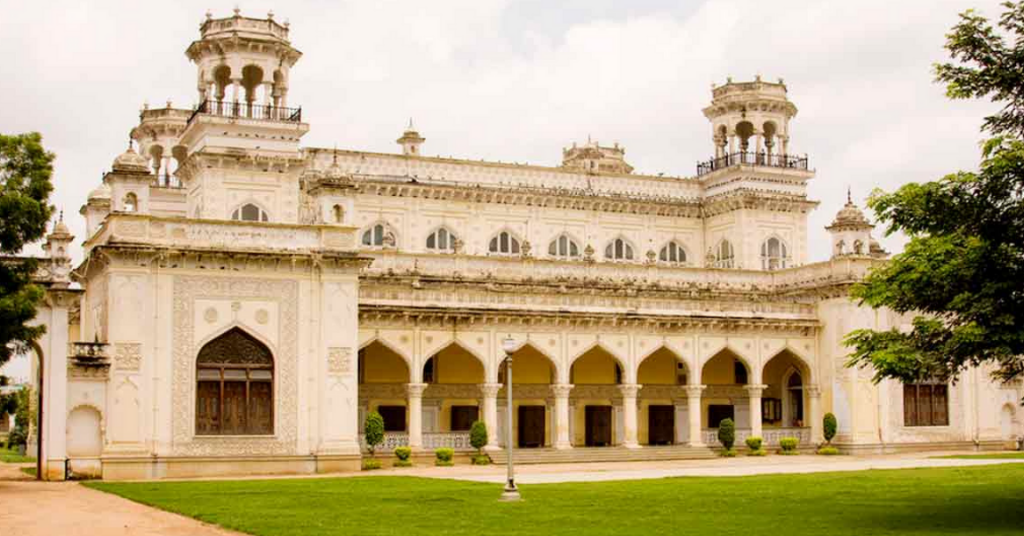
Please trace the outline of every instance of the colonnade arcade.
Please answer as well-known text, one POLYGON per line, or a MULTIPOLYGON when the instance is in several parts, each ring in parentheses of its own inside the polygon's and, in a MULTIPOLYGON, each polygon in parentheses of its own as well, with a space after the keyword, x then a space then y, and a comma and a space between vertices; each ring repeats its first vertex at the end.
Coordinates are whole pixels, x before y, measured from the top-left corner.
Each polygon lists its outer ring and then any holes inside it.
MULTIPOLYGON (((623 349, 632 337, 578 335, 593 340, 581 345, 573 334, 511 334, 521 345, 513 355, 513 443, 520 448, 547 447, 556 448, 657 445, 717 446, 717 426, 726 416, 736 421, 738 442, 750 435, 762 436, 770 446, 786 435, 799 438, 804 446, 820 436, 819 394, 810 359, 785 340, 741 339, 738 344, 724 337, 703 339, 699 345, 719 340, 719 348, 712 348, 701 358, 678 347, 680 342, 657 337, 637 337, 633 345, 652 349, 632 359, 623 349), (748 348, 756 341, 771 353, 758 356, 748 348), (581 349, 575 352, 559 352, 574 343, 581 349)), ((504 333, 430 333, 374 330, 362 333, 359 355, 359 428, 361 432, 368 411, 378 411, 385 421, 385 450, 404 445, 427 450, 442 447, 469 449, 469 429, 475 420, 487 422, 490 449, 505 445, 506 407, 504 355, 498 348, 488 353, 488 340, 501 342, 504 333), (431 348, 417 353, 417 346, 431 348)))

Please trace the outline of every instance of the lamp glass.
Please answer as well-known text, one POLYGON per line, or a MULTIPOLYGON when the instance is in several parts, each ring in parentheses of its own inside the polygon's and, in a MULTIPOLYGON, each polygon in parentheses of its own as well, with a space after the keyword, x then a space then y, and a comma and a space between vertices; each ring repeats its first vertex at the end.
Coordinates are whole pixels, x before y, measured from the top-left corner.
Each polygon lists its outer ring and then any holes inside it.
POLYGON ((516 340, 511 337, 507 337, 502 341, 502 345, 503 351, 507 354, 511 354, 517 349, 518 345, 516 340))

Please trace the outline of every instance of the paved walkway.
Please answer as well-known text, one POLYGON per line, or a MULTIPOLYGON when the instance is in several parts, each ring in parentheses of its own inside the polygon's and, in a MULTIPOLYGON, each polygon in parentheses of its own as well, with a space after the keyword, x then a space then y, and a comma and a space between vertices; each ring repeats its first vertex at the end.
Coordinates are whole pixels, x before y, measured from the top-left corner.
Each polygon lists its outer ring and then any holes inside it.
POLYGON ((185 517, 148 507, 108 494, 90 489, 73 482, 39 482, 21 479, 28 476, 19 471, 19 464, 0 464, 0 535, 37 536, 234 536, 238 533, 223 530, 185 517))

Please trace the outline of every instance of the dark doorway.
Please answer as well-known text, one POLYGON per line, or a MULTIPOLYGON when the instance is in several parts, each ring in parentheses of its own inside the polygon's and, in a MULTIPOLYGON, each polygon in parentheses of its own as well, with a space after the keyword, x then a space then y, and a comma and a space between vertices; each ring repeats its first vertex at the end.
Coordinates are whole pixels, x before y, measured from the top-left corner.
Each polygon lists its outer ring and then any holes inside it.
POLYGON ((544 446, 545 436, 545 406, 519 406, 518 411, 518 446, 524 448, 538 448, 544 446))
POLYGON ((674 416, 675 408, 671 405, 651 405, 648 409, 648 443, 651 445, 670 445, 674 443, 674 416))
POLYGON ((377 410, 383 419, 385 432, 401 432, 406 431, 406 406, 378 406, 377 410))
POLYGON ((718 428, 721 421, 727 418, 732 419, 735 423, 734 409, 734 405, 717 405, 713 404, 708 406, 708 419, 707 424, 709 428, 718 428))
POLYGON ((612 413, 612 406, 585 406, 585 446, 608 446, 612 444, 612 431, 611 427, 612 413))
POLYGON ((478 406, 451 406, 451 431, 469 431, 472 427, 473 423, 478 420, 478 406))

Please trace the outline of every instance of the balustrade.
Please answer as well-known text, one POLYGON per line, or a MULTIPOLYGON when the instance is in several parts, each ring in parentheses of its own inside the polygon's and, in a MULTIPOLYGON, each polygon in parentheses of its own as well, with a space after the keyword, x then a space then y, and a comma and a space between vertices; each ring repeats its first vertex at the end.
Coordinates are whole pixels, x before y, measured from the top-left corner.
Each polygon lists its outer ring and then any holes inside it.
MULTIPOLYGON (((788 427, 784 428, 763 428, 762 435, 763 444, 767 446, 778 446, 780 438, 787 437, 792 437, 797 438, 799 442, 799 446, 811 446, 811 437, 810 428, 806 427, 788 427)), ((701 431, 704 443, 710 446, 719 446, 718 433, 718 429, 705 429, 701 431)), ((736 429, 736 436, 735 445, 739 446, 743 446, 746 440, 751 434, 749 429, 736 429)))
MULTIPOLYGON (((439 448, 451 448, 457 450, 472 450, 469 432, 439 432, 437 433, 422 433, 423 449, 430 451, 439 448)), ((385 432, 383 441, 377 448, 377 452, 391 453, 396 447, 409 446, 409 434, 405 432, 385 432)), ((365 451, 367 447, 364 434, 359 434, 359 441, 361 448, 365 451)))

